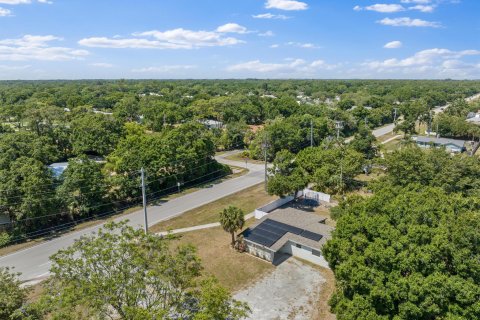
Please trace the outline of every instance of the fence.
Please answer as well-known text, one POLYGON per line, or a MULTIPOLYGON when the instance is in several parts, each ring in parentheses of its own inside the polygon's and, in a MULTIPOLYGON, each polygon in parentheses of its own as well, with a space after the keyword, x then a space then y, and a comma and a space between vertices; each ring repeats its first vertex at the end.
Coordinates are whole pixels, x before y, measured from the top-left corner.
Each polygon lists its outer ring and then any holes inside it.
MULTIPOLYGON (((256 219, 260 219, 267 215, 270 212, 294 200, 296 198, 293 196, 286 196, 288 197, 280 198, 266 205, 256 209, 254 213, 256 219)), ((317 192, 309 189, 305 189, 298 192, 296 197, 302 197, 302 196, 306 199, 315 200, 318 202, 322 201, 330 203, 331 196, 327 194, 321 192, 317 192)))

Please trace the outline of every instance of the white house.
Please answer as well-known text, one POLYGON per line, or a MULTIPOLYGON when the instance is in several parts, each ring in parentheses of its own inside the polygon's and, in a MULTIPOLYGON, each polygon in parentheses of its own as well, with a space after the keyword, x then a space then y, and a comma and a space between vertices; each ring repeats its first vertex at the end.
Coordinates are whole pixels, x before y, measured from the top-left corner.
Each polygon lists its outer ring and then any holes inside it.
POLYGON ((245 230, 242 234, 246 247, 246 251, 255 256, 274 263, 277 258, 283 255, 288 255, 295 256, 321 266, 328 267, 328 263, 324 258, 322 252, 322 248, 325 242, 330 239, 333 228, 325 224, 325 220, 315 214, 293 208, 275 210, 259 220, 251 227, 245 230))
POLYGON ((434 147, 438 148, 443 147, 448 151, 452 153, 460 153, 466 151, 466 140, 461 140, 442 138, 419 136, 417 137, 413 137, 413 139, 419 147, 424 148, 429 148, 434 147))

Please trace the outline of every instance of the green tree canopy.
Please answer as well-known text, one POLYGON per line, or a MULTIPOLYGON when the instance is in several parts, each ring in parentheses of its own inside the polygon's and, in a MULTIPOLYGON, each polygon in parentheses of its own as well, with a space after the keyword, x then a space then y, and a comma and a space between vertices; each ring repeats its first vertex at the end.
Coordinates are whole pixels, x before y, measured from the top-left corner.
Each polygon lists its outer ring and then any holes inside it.
POLYGON ((201 272, 201 263, 192 246, 180 246, 175 249, 169 248, 173 239, 144 234, 142 230, 136 230, 123 224, 108 224, 96 234, 76 241, 72 246, 55 254, 52 258, 52 275, 42 302, 46 314, 55 319, 99 318, 104 319, 115 317, 122 319, 232 319, 241 319, 247 315, 249 309, 245 304, 234 301, 216 282, 211 280, 199 283, 201 272))
POLYGON ((331 300, 331 305, 339 320, 362 319, 390 319, 394 320, 409 319, 462 319, 471 320, 480 318, 480 253, 478 243, 480 236, 480 204, 477 197, 467 199, 454 194, 448 195, 441 189, 418 184, 405 187, 387 187, 377 191, 373 197, 351 202, 342 208, 333 237, 323 249, 326 258, 335 274, 338 289, 331 300))

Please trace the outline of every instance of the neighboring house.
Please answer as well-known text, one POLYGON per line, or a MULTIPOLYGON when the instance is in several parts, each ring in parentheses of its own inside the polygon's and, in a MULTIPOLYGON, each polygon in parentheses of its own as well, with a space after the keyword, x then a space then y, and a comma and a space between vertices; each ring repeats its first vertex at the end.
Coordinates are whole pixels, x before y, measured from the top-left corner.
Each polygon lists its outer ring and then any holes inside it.
POLYGON ((480 125, 480 111, 476 113, 473 112, 468 114, 466 121, 470 123, 472 123, 476 125, 480 125))
MULTIPOLYGON (((67 169, 68 165, 68 162, 59 162, 57 163, 53 163, 48 166, 52 171, 55 178, 57 178, 61 176, 63 172, 67 169)), ((98 163, 105 163, 105 159, 103 157, 97 156, 88 156, 89 159, 94 161, 98 163)))
POLYGON ((466 141, 462 140, 442 138, 420 136, 412 138, 420 148, 425 148, 435 147, 437 148, 444 147, 448 151, 452 153, 460 153, 466 151, 466 141))
POLYGON ((296 209, 290 208, 288 209, 280 209, 270 213, 261 219, 251 227, 242 232, 243 238, 246 245, 246 251, 251 254, 273 263, 282 256, 287 255, 294 256, 328 268, 328 264, 324 258, 321 250, 326 241, 330 238, 333 228, 324 224, 325 220, 318 215, 296 209))
POLYGON ((223 122, 214 120, 200 120, 198 121, 209 129, 222 129, 224 125, 223 122))
POLYGON ((53 163, 48 166, 51 170, 53 173, 54 177, 59 178, 68 166, 68 162, 60 162, 58 163, 53 163))

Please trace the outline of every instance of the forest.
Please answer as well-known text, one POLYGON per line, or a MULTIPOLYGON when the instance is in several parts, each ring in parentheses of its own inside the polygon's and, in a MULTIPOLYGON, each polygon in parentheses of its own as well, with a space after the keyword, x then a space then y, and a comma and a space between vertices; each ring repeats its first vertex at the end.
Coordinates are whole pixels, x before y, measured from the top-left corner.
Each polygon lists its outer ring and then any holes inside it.
MULTIPOLYGON (((145 168, 149 199, 154 199, 177 190, 178 183, 186 187, 226 175, 231 170, 213 160, 216 150, 245 149, 248 158, 262 158, 266 146, 268 160, 273 161, 278 151, 296 154, 311 145, 318 146, 338 134, 342 137, 357 136, 356 142, 351 145, 354 150, 345 156, 368 160, 372 158, 372 142, 368 130, 393 122, 395 117, 423 118, 433 108, 477 93, 479 83, 469 81, 363 81, 251 80, 195 81, 191 80, 177 81, 5 81, 0 84, 0 214, 9 219, 0 226, 0 246, 47 234, 74 226, 80 222, 120 212, 141 202, 140 169, 145 168), (54 172, 48 165, 68 162, 68 167, 61 175, 54 172), (209 120, 217 121, 221 127, 211 128, 204 124, 209 120), (336 123, 342 123, 342 132, 336 132, 336 123)), ((331 168, 317 174, 317 179, 330 178, 330 189, 344 188, 333 182, 336 169, 331 168)), ((361 168, 360 161, 354 161, 356 166, 345 172, 347 179, 361 168)), ((439 130, 444 130, 444 120, 440 119, 439 130)), ((466 113, 460 107, 458 113, 466 113)))

